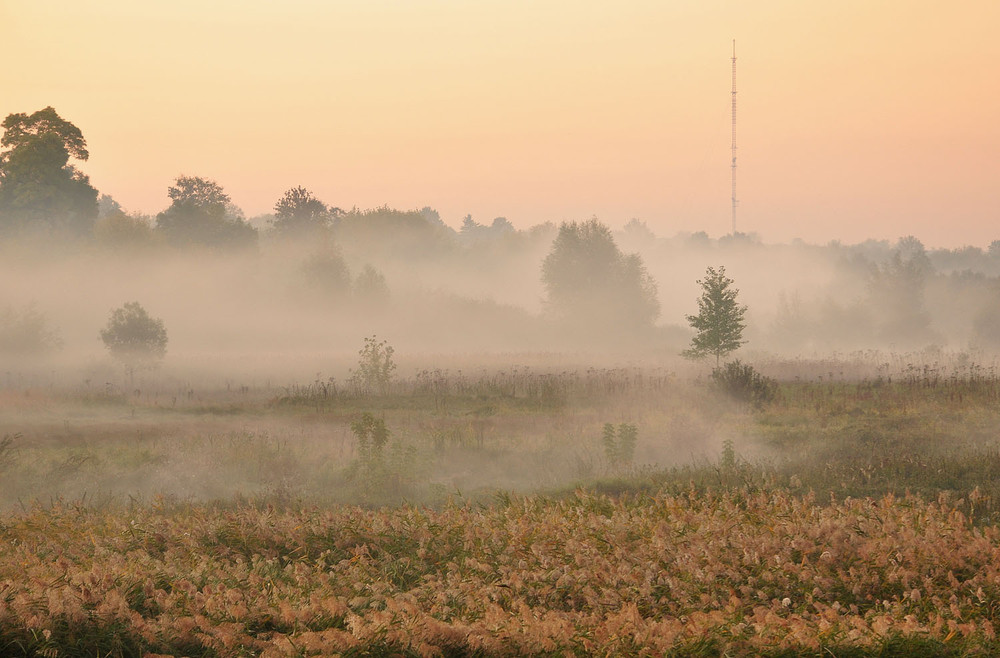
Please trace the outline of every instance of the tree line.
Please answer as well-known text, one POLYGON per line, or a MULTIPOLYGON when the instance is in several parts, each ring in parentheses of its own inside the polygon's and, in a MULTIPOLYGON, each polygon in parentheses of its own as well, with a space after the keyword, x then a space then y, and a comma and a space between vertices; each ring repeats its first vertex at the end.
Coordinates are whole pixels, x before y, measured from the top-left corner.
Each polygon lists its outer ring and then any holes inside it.
MULTIPOLYGON (((448 227, 433 208, 403 211, 387 207, 345 210, 326 203, 302 186, 291 187, 275 202, 271 215, 248 221, 219 183, 202 177, 180 175, 167 187, 168 207, 153 217, 127 212, 109 196, 100 194, 77 166, 90 157, 82 131, 50 107, 31 113, 10 114, 0 127, 0 239, 68 237, 114 247, 117 253, 144 253, 141 248, 253 251, 286 239, 309 250, 287 253, 296 260, 303 288, 337 301, 350 298, 378 306, 389 299, 389 284, 418 267, 437 272, 446 263, 464 279, 497 274, 496 280, 513 289, 511 275, 531 270, 517 279, 523 289, 541 283, 544 316, 569 331, 613 340, 651 334, 658 326, 666 298, 646 263, 652 263, 661 281, 674 282, 674 273, 663 264, 695 256, 716 264, 735 255, 793 249, 831 264, 836 278, 827 291, 800 297, 793 280, 787 296, 780 288, 771 326, 764 330, 784 347, 810 349, 815 345, 928 345, 946 339, 946 332, 967 331, 979 344, 1000 345, 996 308, 1000 308, 1000 240, 985 249, 926 250, 917 238, 905 237, 895 245, 875 240, 860 244, 765 246, 753 235, 736 234, 713 241, 704 233, 658 239, 643 222, 634 219, 617 234, 597 219, 517 229, 503 216, 483 224, 466 215, 459 230, 448 227), (931 314, 943 301, 956 303, 956 311, 931 314)), ((5 331, 19 338, 46 335, 36 330, 39 314, 31 308, 16 315, 0 307, 0 339, 5 331)), ((685 317, 698 336, 705 330, 692 320, 721 301, 700 299, 698 314, 685 317)), ((714 281, 717 294, 726 270, 710 267, 700 285, 714 281)), ((690 354, 722 358, 717 352, 695 343, 690 354)), ((758 321, 755 342, 763 333, 758 321)), ((469 296, 491 294, 477 290, 469 296)))

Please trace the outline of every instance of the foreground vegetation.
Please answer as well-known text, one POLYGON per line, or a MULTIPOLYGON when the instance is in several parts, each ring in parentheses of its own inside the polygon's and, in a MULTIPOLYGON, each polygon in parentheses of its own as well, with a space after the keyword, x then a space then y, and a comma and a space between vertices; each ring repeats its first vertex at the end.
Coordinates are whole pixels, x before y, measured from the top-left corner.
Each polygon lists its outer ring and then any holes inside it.
POLYGON ((833 504, 776 492, 605 497, 580 492, 564 499, 506 498, 489 507, 449 506, 437 511, 408 507, 367 511, 354 507, 281 511, 268 507, 152 506, 122 514, 63 506, 8 516, 0 528, 4 539, 0 573, 0 644, 5 655, 140 655, 146 652, 191 655, 550 655, 714 655, 739 653, 837 655, 914 652, 949 654, 995 653, 1000 589, 1000 530, 976 527, 946 499, 929 503, 915 498, 847 501, 833 504))
POLYGON ((776 381, 735 366, 719 377, 682 381, 672 373, 635 370, 423 372, 373 386, 361 377, 265 391, 239 386, 211 393, 148 391, 126 396, 115 390, 6 390, 0 407, 3 423, 15 430, 0 439, 0 475, 5 511, 0 518, 0 653, 7 655, 597 655, 996 655, 1000 591, 1000 456, 995 431, 1000 424, 1000 380, 995 371, 961 362, 949 365, 834 365, 806 373, 798 362, 760 364, 776 381))

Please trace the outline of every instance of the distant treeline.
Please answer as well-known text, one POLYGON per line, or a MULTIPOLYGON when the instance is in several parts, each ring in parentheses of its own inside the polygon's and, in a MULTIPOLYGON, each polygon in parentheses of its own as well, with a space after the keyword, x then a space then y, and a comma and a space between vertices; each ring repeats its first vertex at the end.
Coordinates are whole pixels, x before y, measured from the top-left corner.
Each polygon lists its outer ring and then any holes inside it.
MULTIPOLYGON (((467 215, 457 229, 445 223, 435 209, 341 209, 300 186, 290 187, 274 204, 273 213, 247 218, 217 181, 181 174, 167 188, 168 206, 155 216, 126 211, 108 194, 100 194, 71 162, 89 158, 83 133, 49 107, 31 114, 11 114, 2 122, 0 162, 0 245, 27 245, 40 254, 59 245, 113 260, 207 253, 206 263, 233 254, 254 259, 251 270, 281 281, 279 296, 300 299, 304 305, 342 305, 364 334, 372 329, 366 318, 403 318, 428 317, 420 329, 445 343, 475 344, 476 335, 510 337, 505 346, 538 347, 583 337, 621 344, 684 346, 690 335, 683 318, 694 310, 698 279, 709 265, 724 265, 739 287, 741 300, 749 306, 747 335, 750 347, 787 353, 876 348, 922 349, 927 346, 1000 349, 1000 239, 987 246, 929 250, 912 235, 894 242, 870 240, 856 245, 765 244, 754 234, 735 234, 713 239, 703 232, 662 237, 637 218, 615 232, 596 218, 577 222, 547 223, 519 230, 504 216, 480 222, 467 215), (546 340, 533 340, 539 319, 546 324, 546 340)), ((0 297, 0 351, 43 352, 61 345, 60 337, 44 321, 53 304, 42 299, 30 308, 0 297)), ((254 288, 252 298, 260 301, 263 291, 254 288)))

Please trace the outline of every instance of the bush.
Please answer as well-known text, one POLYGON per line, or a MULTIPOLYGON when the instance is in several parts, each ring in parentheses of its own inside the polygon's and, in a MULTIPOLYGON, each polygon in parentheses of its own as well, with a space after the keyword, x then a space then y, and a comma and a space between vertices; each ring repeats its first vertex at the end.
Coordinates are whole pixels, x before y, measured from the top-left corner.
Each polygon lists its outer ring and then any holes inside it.
POLYGON ((376 394, 383 395, 387 394, 396 366, 393 359, 394 349, 386 340, 378 341, 375 335, 364 338, 364 346, 359 352, 358 370, 352 371, 349 381, 357 390, 366 395, 376 394))
POLYGON ((150 316, 138 302, 128 302, 121 307, 112 311, 107 326, 100 331, 100 336, 111 355, 125 366, 130 375, 135 369, 153 368, 165 357, 168 339, 163 321, 150 316))
POLYGON ((713 370, 711 376, 713 387, 717 390, 741 402, 749 404, 756 408, 760 408, 774 400, 777 394, 778 386, 777 381, 761 374, 748 364, 743 364, 739 360, 735 360, 713 370))

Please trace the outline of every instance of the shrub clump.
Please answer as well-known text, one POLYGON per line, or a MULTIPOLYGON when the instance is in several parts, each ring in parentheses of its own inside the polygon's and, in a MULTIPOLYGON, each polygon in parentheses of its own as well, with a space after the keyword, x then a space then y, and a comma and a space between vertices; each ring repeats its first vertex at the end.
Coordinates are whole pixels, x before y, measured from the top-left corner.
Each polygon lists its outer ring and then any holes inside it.
POLYGON ((754 369, 751 365, 736 360, 713 369, 711 376, 713 388, 740 402, 752 405, 755 408, 761 408, 775 399, 778 391, 778 384, 775 379, 765 376, 754 369))

